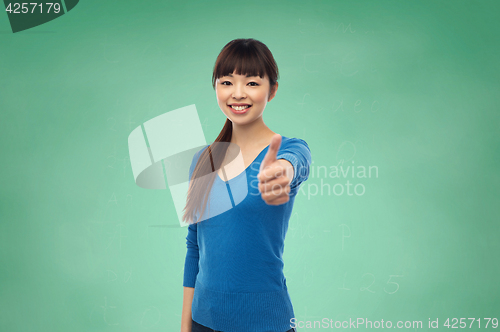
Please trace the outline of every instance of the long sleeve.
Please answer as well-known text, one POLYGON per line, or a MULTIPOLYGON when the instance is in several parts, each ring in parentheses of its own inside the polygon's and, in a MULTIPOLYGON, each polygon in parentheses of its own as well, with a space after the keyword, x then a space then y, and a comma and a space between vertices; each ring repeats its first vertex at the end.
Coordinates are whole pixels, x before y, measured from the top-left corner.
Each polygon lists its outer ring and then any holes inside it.
MULTIPOLYGON (((183 287, 195 287, 196 278, 199 270, 199 251, 197 237, 197 223, 193 223, 188 226, 188 233, 186 239, 187 251, 185 261, 184 270, 183 287)), ((189 179, 192 180, 192 175, 200 154, 201 154, 201 150, 194 155, 189 171, 189 179)))
POLYGON ((308 179, 309 175, 311 160, 311 153, 307 143, 304 140, 296 138, 289 138, 282 146, 278 152, 277 159, 284 159, 289 161, 293 165, 294 171, 294 177, 290 185, 291 193, 293 195, 297 193, 299 189, 301 184, 308 179))
POLYGON ((187 250, 184 269, 184 275, 183 286, 195 288, 195 283, 199 268, 198 264, 199 262, 199 251, 197 241, 197 223, 188 226, 188 234, 186 238, 187 250))

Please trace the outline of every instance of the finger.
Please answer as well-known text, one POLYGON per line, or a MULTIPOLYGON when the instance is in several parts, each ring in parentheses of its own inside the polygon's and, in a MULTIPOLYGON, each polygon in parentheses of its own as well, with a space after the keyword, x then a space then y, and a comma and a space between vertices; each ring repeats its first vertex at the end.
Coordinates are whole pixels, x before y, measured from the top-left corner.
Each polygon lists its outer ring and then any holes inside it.
POLYGON ((284 191, 282 194, 269 197, 267 200, 267 202, 273 202, 273 203, 278 201, 282 201, 289 197, 289 192, 284 191))
POLYGON ((270 199, 264 201, 269 205, 280 205, 289 201, 289 195, 285 195, 278 197, 275 199, 270 199))
POLYGON ((274 205, 280 205, 285 203, 289 201, 289 196, 287 195, 288 196, 284 196, 280 199, 275 200, 271 202, 274 205))
POLYGON ((262 195, 262 199, 268 202, 272 201, 280 197, 287 196, 290 194, 290 190, 291 190, 289 186, 284 186, 286 187, 277 188, 268 191, 262 192, 261 197, 262 195))
POLYGON ((278 190, 280 188, 286 188, 290 183, 286 177, 281 177, 269 182, 260 182, 258 185, 259 190, 262 194, 262 192, 266 192, 274 190, 278 190))
POLYGON ((285 168, 278 162, 276 162, 261 170, 257 177, 260 183, 261 182, 268 182, 280 177, 286 174, 286 168, 285 168))
POLYGON ((269 148, 261 164, 261 170, 264 169, 269 166, 277 160, 277 154, 279 150, 281 143, 281 139, 282 141, 281 135, 277 134, 272 137, 269 147, 269 148))

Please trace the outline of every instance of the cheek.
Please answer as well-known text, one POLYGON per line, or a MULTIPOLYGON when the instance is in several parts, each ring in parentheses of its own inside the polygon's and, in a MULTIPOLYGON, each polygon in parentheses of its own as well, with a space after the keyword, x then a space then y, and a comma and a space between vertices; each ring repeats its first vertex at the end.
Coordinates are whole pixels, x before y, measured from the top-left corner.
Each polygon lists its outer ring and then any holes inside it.
POLYGON ((255 95, 254 94, 253 100, 256 102, 261 103, 265 103, 267 100, 267 94, 261 92, 255 95))
POLYGON ((220 106, 221 106, 225 105, 227 100, 226 100, 222 94, 217 94, 217 101, 220 106))
POLYGON ((216 94, 218 102, 222 104, 226 104, 226 103, 230 97, 230 93, 223 91, 218 91, 216 94))

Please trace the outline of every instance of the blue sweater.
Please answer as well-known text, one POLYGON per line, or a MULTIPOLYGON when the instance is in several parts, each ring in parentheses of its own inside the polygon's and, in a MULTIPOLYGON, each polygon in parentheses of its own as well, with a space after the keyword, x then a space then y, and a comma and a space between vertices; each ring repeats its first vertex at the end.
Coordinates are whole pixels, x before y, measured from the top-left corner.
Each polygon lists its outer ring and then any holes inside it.
MULTIPOLYGON (((195 288, 192 306, 192 319, 196 322, 216 330, 227 332, 284 332, 291 329, 291 318, 295 317, 283 272, 283 254, 285 237, 295 198, 302 183, 308 179, 311 154, 307 143, 300 139, 283 137, 276 159, 286 159, 294 166, 294 177, 290 185, 289 201, 280 205, 268 205, 262 198, 258 189, 258 175, 260 165, 268 151, 269 144, 242 173, 226 182, 216 175, 208 200, 211 205, 217 204, 217 198, 232 191, 227 189, 247 186, 249 192, 240 203, 235 206, 224 212, 197 223, 189 224, 186 238, 187 252, 185 261, 183 286, 195 288)), ((189 174, 190 180, 199 157, 206 146, 194 155, 189 174)), ((195 221, 200 219, 198 214, 195 221)))

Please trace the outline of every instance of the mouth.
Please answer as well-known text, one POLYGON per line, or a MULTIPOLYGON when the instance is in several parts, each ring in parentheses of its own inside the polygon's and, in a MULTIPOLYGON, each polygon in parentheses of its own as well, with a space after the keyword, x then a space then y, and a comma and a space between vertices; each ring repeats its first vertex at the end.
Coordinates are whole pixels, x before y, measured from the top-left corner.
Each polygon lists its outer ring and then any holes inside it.
POLYGON ((250 109, 252 105, 244 104, 242 105, 228 105, 230 109, 231 109, 233 113, 237 114, 241 114, 245 113, 250 109))

